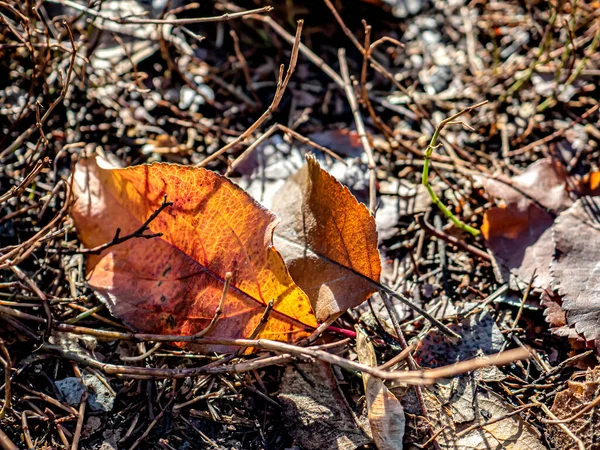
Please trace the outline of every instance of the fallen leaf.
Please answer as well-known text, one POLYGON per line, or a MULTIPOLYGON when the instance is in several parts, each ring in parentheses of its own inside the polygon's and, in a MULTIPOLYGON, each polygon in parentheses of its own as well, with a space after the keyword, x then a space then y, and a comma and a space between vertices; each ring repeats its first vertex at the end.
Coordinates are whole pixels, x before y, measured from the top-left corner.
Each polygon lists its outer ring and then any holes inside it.
MULTIPOLYGON (((149 224, 149 233, 163 233, 160 238, 146 239, 134 238, 105 250, 98 256, 90 256, 87 266, 89 283, 113 314, 135 329, 151 333, 192 335, 204 329, 213 318, 223 291, 227 271, 233 275, 222 315, 207 336, 226 338, 248 338, 257 327, 269 301, 274 300, 274 307, 260 337, 291 342, 305 336, 317 324, 308 298, 293 282, 280 255, 272 246, 272 233, 277 222, 274 216, 258 204, 241 189, 222 176, 204 169, 168 164, 141 165, 123 169, 106 169, 90 158, 77 164, 74 176, 74 190, 77 197, 72 213, 80 238, 86 247, 92 248, 111 241, 118 227, 124 236, 138 229, 160 206, 165 196, 174 204, 165 209, 149 224)), ((229 346, 194 346, 199 351, 232 351, 229 346)))
MULTIPOLYGON (((551 410, 559 419, 565 419, 573 416, 597 399, 600 386, 600 366, 587 372, 583 382, 573 381, 567 381, 567 388, 556 394, 551 410)), ((585 448, 597 450, 600 439, 600 430, 597 425, 600 421, 600 406, 595 406, 579 417, 565 424, 577 437, 583 441, 585 448)), ((549 425, 547 429, 547 436, 557 450, 569 450, 577 447, 574 442, 558 425, 549 425)))
MULTIPOLYGON (((368 418, 374 442, 379 450, 402 450, 405 427, 405 416, 403 407, 394 394, 390 392, 382 380, 363 373, 363 379, 365 394, 367 400, 368 418)), ((378 366, 374 348, 364 332, 358 329, 357 334, 356 349, 359 363, 373 367, 378 366)))
POLYGON ((581 179, 578 184, 578 190, 579 196, 600 196, 600 171, 596 171, 588 174, 581 179))
POLYGON ((489 195, 501 201, 500 206, 490 208, 485 212, 481 231, 486 241, 486 245, 500 265, 504 279, 509 278, 512 286, 522 288, 528 284, 535 270, 536 271, 535 288, 546 288, 550 283, 550 274, 549 269, 554 249, 550 228, 559 212, 570 207, 572 203, 567 186, 567 176, 561 165, 547 160, 540 160, 530 165, 520 174, 511 178, 499 176, 493 179, 480 177, 481 182, 489 195))
POLYGON ((295 367, 288 364, 281 382, 280 391, 277 398, 282 407, 283 422, 291 436, 305 450, 353 450, 371 441, 359 427, 340 391, 337 381, 330 365, 323 362, 317 361, 313 363, 299 363, 295 367))
POLYGON ((522 174, 509 179, 482 181, 488 192, 503 201, 503 205, 486 210, 482 231, 488 247, 502 267, 511 271, 511 286, 526 284, 535 270, 534 288, 543 290, 542 305, 546 308, 545 316, 554 333, 571 338, 577 338, 580 333, 588 340, 596 339, 600 334, 600 304, 593 298, 600 288, 600 283, 596 281, 598 273, 595 263, 600 257, 597 228, 589 225, 595 220, 584 209, 592 210, 597 207, 593 197, 583 197, 573 204, 570 195, 596 195, 600 193, 600 173, 594 172, 577 181, 570 180, 560 164, 542 160, 531 165, 522 174))
MULTIPOLYGON (((368 166, 362 145, 358 142, 359 148, 353 147, 354 141, 353 132, 334 131, 308 135, 315 141, 328 148, 334 148, 337 153, 344 157, 343 162, 306 145, 287 144, 280 135, 272 136, 257 147, 236 166, 232 180, 268 209, 272 209, 273 199, 286 181, 306 163, 305 154, 311 150, 322 167, 339 181, 350 189, 351 193, 361 202, 366 203, 369 197, 369 175, 368 166), (348 142, 331 140, 330 136, 345 136, 348 142)), ((400 228, 400 217, 426 211, 431 203, 431 199, 425 187, 421 184, 414 185, 406 180, 381 180, 378 184, 378 201, 376 215, 376 220, 379 242, 396 236, 400 228)))
POLYGON ((436 385, 423 389, 423 396, 427 411, 428 419, 436 433, 436 440, 441 450, 487 450, 492 449, 515 450, 543 450, 547 448, 541 443, 537 432, 518 415, 514 415, 493 423, 485 424, 496 418, 504 417, 514 410, 500 395, 480 387, 480 383, 472 373, 449 380, 440 380, 436 385), (481 425, 469 431, 466 429, 474 425, 481 425))
POLYGON ((87 389, 89 393, 88 404, 92 411, 103 411, 107 412, 112 410, 116 397, 115 393, 110 386, 109 382, 103 375, 95 373, 86 373, 82 376, 81 380, 83 384, 87 389))
POLYGON ((567 322, 566 313, 562 307, 562 299, 558 294, 549 290, 544 290, 541 295, 540 305, 544 307, 544 315, 546 322, 550 325, 550 329, 554 334, 572 339, 576 339, 583 340, 577 333, 575 329, 569 327, 567 322))
MULTIPOLYGON (((494 382, 501 381, 507 377, 498 367, 487 367, 465 375, 441 380, 431 387, 423 388, 423 397, 427 411, 428 419, 437 435, 436 440, 442 450, 478 450, 499 449, 522 450, 520 449, 539 450, 544 449, 535 430, 517 415, 487 425, 493 418, 504 417, 514 409, 498 395, 488 389, 483 389, 481 381, 494 382)), ((434 368, 501 351, 505 343, 505 338, 491 315, 485 311, 464 319, 458 323, 451 324, 450 328, 462 336, 462 340, 457 343, 451 343, 436 329, 432 329, 419 343, 414 352, 415 361, 422 367, 434 368)))
POLYGON ((377 244, 377 234, 375 220, 364 204, 359 203, 349 190, 323 169, 312 155, 307 155, 307 164, 286 182, 273 200, 273 209, 283 220, 275 232, 275 245, 284 257, 293 279, 309 296, 318 320, 323 321, 363 302, 376 291, 381 271, 381 264, 377 244))
POLYGON ((364 149, 361 143, 359 134, 356 131, 345 128, 346 129, 335 129, 322 131, 309 134, 308 138, 314 142, 322 146, 332 150, 339 155, 347 157, 359 157, 364 153, 364 149))
POLYGON ((558 217, 553 227, 556 253, 551 266, 552 286, 562 297, 562 307, 566 314, 567 323, 588 340, 598 339, 600 335, 600 263, 600 197, 584 197, 577 200, 573 206, 558 217))

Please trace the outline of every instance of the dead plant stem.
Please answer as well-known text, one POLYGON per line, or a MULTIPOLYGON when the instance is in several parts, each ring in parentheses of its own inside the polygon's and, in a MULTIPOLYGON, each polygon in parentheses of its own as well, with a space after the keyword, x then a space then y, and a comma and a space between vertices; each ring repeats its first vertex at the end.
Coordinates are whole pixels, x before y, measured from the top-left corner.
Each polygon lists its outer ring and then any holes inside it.
POLYGON ((225 278, 224 285, 221 298, 219 303, 209 324, 203 329, 199 332, 194 335, 197 338, 201 338, 207 334, 215 326, 223 312, 225 302, 231 282, 232 278, 232 273, 227 271, 225 278))
POLYGON ((375 216, 376 204, 376 166, 372 148, 367 135, 362 117, 359 108, 350 77, 345 53, 345 49, 341 48, 338 51, 338 57, 340 65, 341 74, 344 84, 344 89, 352 111, 360 140, 367 157, 369 174, 369 208, 373 216, 375 216))
MULTIPOLYGON (((466 361, 450 366, 435 369, 412 371, 386 371, 354 362, 322 350, 316 350, 309 347, 301 347, 281 342, 262 339, 253 340, 249 339, 203 338, 198 339, 193 336, 169 335, 157 335, 133 333, 127 333, 99 330, 62 324, 57 324, 55 329, 79 334, 87 334, 110 339, 137 340, 147 340, 171 342, 193 342, 199 344, 210 344, 258 348, 284 354, 291 354, 296 356, 313 358, 337 365, 348 370, 364 372, 381 379, 396 380, 415 385, 431 384, 440 378, 453 376, 490 365, 503 365, 529 356, 529 351, 524 348, 513 349, 502 353, 479 359, 466 361)), ((237 372, 236 365, 206 369, 205 367, 165 369, 124 366, 102 363, 89 357, 76 354, 59 346, 43 343, 42 348, 67 358, 103 371, 108 374, 124 376, 133 375, 149 376, 155 378, 182 378, 199 375, 205 373, 216 373, 237 372)))
POLYGON ((297 28, 288 68, 285 78, 283 78, 284 65, 281 65, 280 68, 276 90, 272 103, 262 115, 249 127, 239 136, 231 142, 220 149, 196 165, 199 167, 204 167, 209 163, 222 155, 232 148, 236 147, 246 139, 268 119, 277 109, 282 99, 288 84, 295 70, 297 61, 301 35, 303 24, 303 20, 299 20, 297 28))
POLYGON ((16 138, 12 144, 0 153, 0 160, 21 146, 25 141, 31 137, 35 130, 39 130, 48 119, 54 110, 66 97, 74 68, 76 55, 75 44, 73 34, 71 29, 65 20, 62 21, 63 25, 67 30, 72 48, 71 58, 65 79, 59 96, 53 101, 39 121, 35 124, 29 127, 26 131, 16 138))
POLYGON ((7 350, 3 340, 0 338, 0 352, 3 354, 0 357, 0 364, 2 364, 4 369, 4 387, 5 395, 4 402, 0 411, 0 420, 6 416, 6 412, 11 409, 11 377, 12 365, 10 355, 7 350))

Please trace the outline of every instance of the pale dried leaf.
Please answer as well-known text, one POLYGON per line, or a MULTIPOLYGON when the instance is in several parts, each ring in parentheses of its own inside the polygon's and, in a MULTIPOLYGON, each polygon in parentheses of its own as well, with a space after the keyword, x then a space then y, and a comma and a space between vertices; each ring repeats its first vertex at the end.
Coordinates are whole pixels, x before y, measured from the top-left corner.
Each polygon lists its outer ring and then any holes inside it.
POLYGON ((330 365, 322 362, 296 364, 296 367, 288 365, 281 382, 278 400, 282 406, 283 422, 291 436, 304 450, 353 450, 362 445, 368 444, 370 440, 357 425, 341 394, 330 365))
POLYGON ((550 329, 555 335, 582 340, 574 329, 568 326, 567 322, 566 313, 562 307, 562 298, 556 293, 548 290, 544 290, 541 295, 540 305, 545 308, 544 313, 545 320, 550 325, 550 329))
POLYGON ((508 204, 527 202, 535 202, 544 208, 557 212, 568 208, 572 203, 570 199, 566 183, 567 175, 563 167, 558 163, 553 162, 548 159, 544 159, 535 162, 529 166, 521 173, 511 178, 501 175, 491 178, 480 178, 488 194, 508 204))
POLYGON ((502 397, 488 390, 483 390, 473 375, 468 375, 445 382, 441 381, 435 387, 424 389, 424 397, 429 419, 435 432, 442 430, 436 439, 440 449, 445 450, 487 450, 491 449, 504 450, 544 450, 545 448, 540 441, 536 431, 521 419, 519 415, 513 416, 489 425, 484 425, 458 437, 459 432, 475 424, 484 424, 491 419, 507 415, 514 409, 504 401, 502 397))
MULTIPOLYGON (((600 394, 600 366, 586 373, 585 382, 569 381, 566 389, 556 395, 551 410, 560 420, 572 417, 597 398, 600 394)), ((586 449, 595 450, 600 449, 600 429, 597 425, 600 421, 600 407, 597 406, 575 419, 565 424, 584 444, 586 449)), ((558 425, 550 425, 547 432, 549 439, 554 445, 557 450, 569 450, 575 448, 573 440, 558 425)))
POLYGON ((553 288, 562 296, 562 307, 566 312, 568 324, 588 340, 597 339, 600 335, 600 197, 582 197, 571 208, 560 215, 553 226, 556 253, 551 268, 553 288))
MULTIPOLYGON (((367 400, 368 416, 373 438, 379 450, 402 450, 405 427, 405 416, 403 407, 394 394, 389 391, 382 380, 363 373, 363 381, 367 400)), ((377 365, 377 360, 373 345, 368 339, 364 332, 357 330, 356 349, 360 363, 373 367, 377 365)))

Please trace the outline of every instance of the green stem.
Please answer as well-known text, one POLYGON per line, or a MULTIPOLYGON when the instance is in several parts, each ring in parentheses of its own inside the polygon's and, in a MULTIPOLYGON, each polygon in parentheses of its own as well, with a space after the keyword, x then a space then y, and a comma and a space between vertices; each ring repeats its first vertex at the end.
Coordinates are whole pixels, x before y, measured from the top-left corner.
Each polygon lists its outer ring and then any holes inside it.
POLYGON ((469 107, 450 117, 442 121, 436 129, 425 152, 422 176, 422 183, 428 191, 433 203, 442 211, 447 218, 451 221, 460 229, 468 232, 474 236, 478 236, 480 232, 479 230, 466 224, 458 219, 441 201, 429 183, 429 168, 432 155, 435 148, 437 148, 437 142, 442 129, 448 124, 452 122, 462 115, 475 109, 487 103, 487 100, 473 106, 469 107))

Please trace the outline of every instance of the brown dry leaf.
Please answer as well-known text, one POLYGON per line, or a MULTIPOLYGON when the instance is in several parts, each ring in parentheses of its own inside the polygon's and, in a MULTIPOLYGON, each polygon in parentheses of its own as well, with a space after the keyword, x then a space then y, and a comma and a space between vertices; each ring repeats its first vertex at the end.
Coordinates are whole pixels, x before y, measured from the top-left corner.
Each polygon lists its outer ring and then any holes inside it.
POLYGON ((515 450, 544 450, 545 446, 540 442, 537 432, 517 415, 486 425, 484 424, 492 419, 505 416, 513 411, 512 407, 503 400, 501 396, 489 390, 484 390, 472 374, 445 381, 441 380, 435 386, 422 390, 430 422, 436 432, 441 431, 436 440, 441 450, 487 450, 492 449, 515 450), (463 434, 458 434, 476 423, 483 425, 463 434))
POLYGON ((552 279, 552 286, 562 297, 562 308, 566 313, 567 323, 588 340, 598 339, 600 333, 600 197, 584 197, 577 200, 573 206, 558 217, 553 227, 556 250, 556 254, 551 266, 552 279))
MULTIPOLYGON (((204 329, 213 318, 221 297, 227 272, 233 275, 222 315, 207 336, 225 338, 248 338, 257 327, 268 303, 273 299, 275 307, 259 337, 287 341, 294 341, 307 335, 317 324, 308 299, 292 280, 279 253, 271 245, 276 218, 235 185, 225 178, 208 170, 169 164, 142 165, 123 169, 101 168, 93 158, 77 163, 73 186, 77 198, 72 213, 80 238, 89 249, 111 241, 119 227, 122 237, 137 230, 160 206, 165 196, 174 204, 165 209, 149 224, 149 233, 164 233, 160 238, 147 239, 135 238, 105 250, 98 256, 90 256, 87 266, 89 283, 110 308, 112 313, 137 330, 151 333, 192 335, 204 329)), ((232 351, 228 346, 194 346, 195 350, 232 351)))
MULTIPOLYGON (((556 394, 551 410, 559 419, 565 419, 574 416, 593 401, 597 399, 600 394, 600 365, 587 373, 583 382, 573 381, 568 381, 568 388, 556 394)), ((565 424, 577 437, 581 439, 588 450, 600 450, 600 429, 597 425, 600 421, 600 406, 596 406, 584 413, 579 417, 565 424)), ((568 450, 576 448, 574 441, 557 425, 549 425, 547 431, 548 437, 557 450, 568 450)))
POLYGON ((330 365, 323 362, 317 361, 313 363, 299 363, 294 366, 288 365, 281 382, 280 391, 277 398, 282 407, 283 422, 291 436, 304 450, 352 450, 372 442, 359 427, 354 417, 347 407, 347 403, 343 397, 334 374, 330 365))
POLYGON ((549 269, 554 249, 552 238, 551 227, 557 214, 572 205, 567 186, 567 176, 561 165, 547 160, 541 160, 532 164, 520 174, 511 178, 499 176, 494 179, 480 178, 488 194, 501 201, 501 206, 489 208, 485 213, 481 230, 486 240, 486 244, 500 265, 505 279, 509 272, 512 286, 527 285, 534 271, 538 274, 533 286, 545 289, 550 283, 549 269))
MULTIPOLYGON (((394 394, 389 391, 382 380, 363 373, 363 381, 367 402, 368 418, 374 442, 379 450, 402 450, 405 427, 405 416, 403 407, 394 394)), ((357 329, 356 349, 359 363, 373 367, 377 367, 377 361, 373 345, 362 330, 357 329)))
POLYGON ((358 157, 364 153, 364 149, 360 141, 360 137, 356 131, 345 128, 343 129, 335 129, 322 131, 309 134, 308 138, 322 146, 330 149, 340 155, 347 157, 358 157))
POLYGON ((582 340, 574 329, 569 327, 567 323, 566 313, 562 307, 562 298, 556 293, 548 290, 544 290, 541 295, 540 305, 545 308, 544 313, 545 320, 550 326, 550 330, 554 333, 559 336, 567 337, 571 339, 577 339, 582 340))
POLYGON ((349 190, 324 170, 313 156, 307 155, 307 164, 287 181, 273 200, 273 210, 283 219, 275 234, 275 245, 284 257, 293 279, 309 295, 318 320, 323 321, 363 302, 376 291, 381 271, 381 264, 377 244, 376 222, 364 204, 359 203, 349 190))

